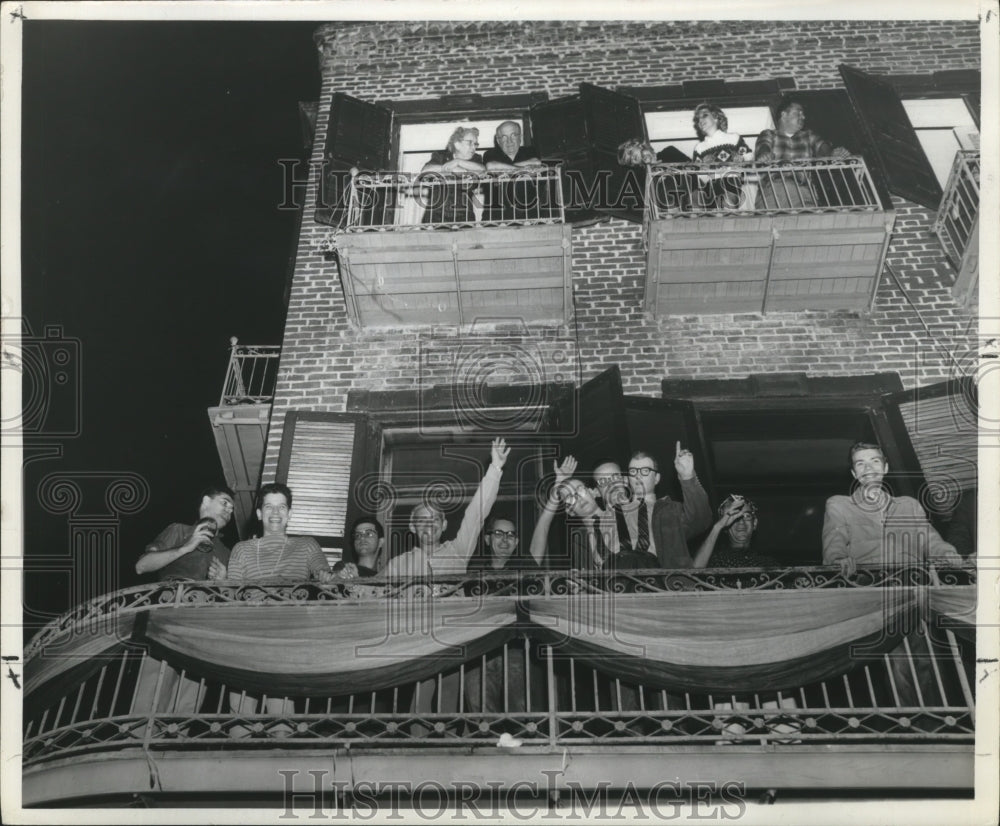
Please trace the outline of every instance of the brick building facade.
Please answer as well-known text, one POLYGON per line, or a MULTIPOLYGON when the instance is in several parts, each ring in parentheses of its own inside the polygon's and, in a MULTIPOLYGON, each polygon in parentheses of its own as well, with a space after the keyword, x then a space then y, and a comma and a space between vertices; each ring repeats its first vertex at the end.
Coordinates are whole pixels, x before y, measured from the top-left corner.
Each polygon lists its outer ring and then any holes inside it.
POLYGON ((572 313, 565 324, 517 326, 484 322, 462 331, 449 324, 363 329, 351 322, 337 258, 323 250, 333 230, 313 219, 331 101, 336 92, 371 101, 411 101, 468 95, 495 96, 545 92, 550 100, 574 93, 581 82, 617 89, 690 88, 677 106, 687 106, 703 80, 710 99, 713 84, 780 79, 782 89, 841 89, 840 63, 899 79, 979 71, 979 23, 972 21, 534 22, 398 22, 325 24, 315 33, 323 77, 305 211, 299 239, 262 480, 279 476, 284 421, 289 410, 338 413, 348 409, 348 394, 366 391, 408 391, 464 381, 457 360, 464 348, 529 345, 533 364, 494 365, 486 382, 585 382, 613 365, 619 366, 625 395, 660 398, 663 380, 738 380, 753 376, 794 373, 813 378, 898 373, 903 388, 912 389, 951 379, 978 345, 975 315, 952 298, 955 273, 932 230, 935 211, 894 196, 895 222, 871 311, 837 310, 681 315, 653 318, 642 311, 646 269, 641 225, 616 218, 572 228, 572 313))

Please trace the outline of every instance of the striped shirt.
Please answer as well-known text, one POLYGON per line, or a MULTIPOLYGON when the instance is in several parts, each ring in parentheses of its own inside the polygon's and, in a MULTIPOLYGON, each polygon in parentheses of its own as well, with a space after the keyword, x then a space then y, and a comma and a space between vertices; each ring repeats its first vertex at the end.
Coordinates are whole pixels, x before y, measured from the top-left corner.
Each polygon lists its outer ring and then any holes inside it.
POLYGON ((228 568, 228 578, 241 581, 278 578, 290 578, 300 580, 316 578, 331 571, 319 544, 311 537, 291 536, 279 534, 240 542, 233 548, 228 568))

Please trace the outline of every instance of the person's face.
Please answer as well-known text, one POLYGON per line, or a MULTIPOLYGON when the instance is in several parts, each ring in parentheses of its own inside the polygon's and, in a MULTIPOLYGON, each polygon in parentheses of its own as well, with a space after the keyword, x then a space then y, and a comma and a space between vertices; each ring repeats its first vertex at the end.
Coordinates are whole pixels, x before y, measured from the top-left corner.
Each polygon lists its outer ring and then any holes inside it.
POLYGON ((471 160, 475 154, 478 144, 477 139, 468 133, 465 137, 455 142, 452 149, 454 155, 457 159, 466 160, 471 160))
POLYGON ((856 451, 853 455, 851 472, 854 478, 861 484, 866 486, 880 484, 888 470, 888 464, 879 450, 868 448, 856 451))
POLYGON ((606 503, 612 506, 626 504, 630 498, 630 490, 625 481, 627 477, 623 475, 619 466, 615 463, 608 463, 600 464, 594 471, 594 477, 597 487, 606 503))
POLYGON ((660 475, 654 468, 653 459, 646 457, 632 459, 629 463, 629 481, 636 498, 650 497, 654 495, 655 488, 660 479, 660 475))
POLYGON ((592 493, 580 479, 570 479, 559 487, 558 495, 568 513, 579 518, 584 518, 594 515, 599 509, 592 493))
POLYGON ((788 134, 794 134, 803 128, 805 121, 805 114, 803 108, 797 104, 793 104, 782 113, 779 124, 782 130, 788 134))
POLYGON ((210 517, 215 519, 220 530, 229 522, 232 516, 234 508, 234 504, 232 499, 227 493, 221 493, 211 497, 205 496, 203 498, 200 510, 200 517, 210 517))
POLYGON ((285 496, 281 493, 273 492, 265 495, 260 508, 256 511, 258 518, 262 521, 264 535, 285 534, 290 516, 290 511, 285 496))
POLYGON ((499 127, 496 134, 497 143, 500 149, 511 158, 515 157, 521 145, 521 141, 522 133, 520 127, 515 124, 505 124, 499 127))
POLYGON ((374 562, 380 547, 384 542, 384 538, 379 538, 377 526, 370 522, 361 522, 355 526, 352 537, 354 548, 358 561, 367 567, 374 567, 370 563, 374 562))
POLYGON ((727 530, 731 546, 735 548, 743 548, 749 545, 753 534, 757 526, 757 519, 749 512, 745 512, 729 526, 727 530))
POLYGON ((710 110, 704 109, 699 112, 697 120, 699 128, 707 136, 714 134, 718 129, 718 121, 716 117, 710 110))
POLYGON ((516 549, 518 543, 518 539, 515 526, 510 520, 502 519, 496 519, 485 537, 485 543, 490 548, 494 560, 505 561, 510 558, 516 549))
POLYGON ((417 536, 419 547, 432 547, 438 543, 447 523, 442 513, 425 505, 418 505, 412 512, 410 522, 410 530, 417 536))

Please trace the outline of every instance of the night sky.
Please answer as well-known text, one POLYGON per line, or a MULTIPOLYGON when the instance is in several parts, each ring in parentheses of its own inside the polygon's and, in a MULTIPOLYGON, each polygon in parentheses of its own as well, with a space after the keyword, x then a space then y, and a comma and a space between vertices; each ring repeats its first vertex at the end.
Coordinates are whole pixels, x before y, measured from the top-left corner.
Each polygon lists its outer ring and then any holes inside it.
MULTIPOLYGON (((232 335, 249 344, 280 344, 284 317, 284 290, 295 239, 297 212, 278 209, 284 194, 280 159, 307 159, 297 102, 317 100, 320 83, 313 22, 25 22, 23 37, 22 174, 22 314, 37 339, 52 325, 79 342, 79 412, 71 391, 51 392, 45 427, 57 429, 79 416, 80 436, 41 438, 42 445, 62 447, 62 457, 29 459, 38 444, 25 448, 26 611, 61 612, 71 606, 69 575, 51 557, 69 558, 70 514, 48 514, 40 504, 40 482, 53 472, 74 478, 85 494, 73 516, 107 514, 102 474, 138 474, 149 484, 149 502, 117 523, 119 588, 139 583, 132 566, 143 546, 171 521, 194 521, 200 488, 223 477, 206 410, 219 400, 232 335)), ((26 401, 36 391, 24 386, 26 401)))

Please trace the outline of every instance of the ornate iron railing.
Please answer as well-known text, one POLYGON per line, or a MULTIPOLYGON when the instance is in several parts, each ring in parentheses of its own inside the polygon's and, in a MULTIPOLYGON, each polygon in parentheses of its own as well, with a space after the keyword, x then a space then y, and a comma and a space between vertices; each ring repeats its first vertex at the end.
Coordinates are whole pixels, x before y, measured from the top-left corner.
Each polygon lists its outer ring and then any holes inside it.
POLYGON ((980 181, 980 151, 960 150, 956 154, 933 229, 955 269, 960 269, 978 217, 980 181))
MULTIPOLYGON (((180 664, 152 660, 141 646, 126 644, 58 695, 26 703, 23 751, 25 767, 58 757, 138 746, 161 749, 278 745, 283 748, 491 745, 506 737, 527 746, 686 744, 793 747, 805 743, 972 743, 975 729, 971 653, 963 650, 950 630, 929 629, 923 621, 899 651, 860 661, 848 674, 784 691, 731 695, 676 692, 626 680, 560 652, 525 626, 513 640, 427 679, 349 695, 261 697, 259 713, 236 711, 230 695, 243 698, 245 689, 185 672, 180 664), (159 670, 153 702, 137 702, 138 675, 151 665, 159 670), (198 685, 194 703, 179 703, 180 685, 186 677, 198 685), (916 702, 907 701, 896 682, 908 671, 916 688, 916 702), (934 696, 922 695, 917 671, 922 670, 934 696)), ((746 592, 822 589, 879 589, 891 601, 894 592, 967 586, 976 581, 973 569, 914 567, 861 570, 850 579, 829 568, 648 571, 608 574, 557 571, 518 575, 489 573, 395 584, 376 579, 344 583, 242 583, 168 582, 128 589, 88 602, 46 627, 25 650, 25 666, 70 647, 74 635, 99 623, 115 624, 148 611, 183 611, 187 607, 249 603, 267 605, 424 599, 485 595, 510 599, 571 594, 626 594, 727 593, 736 601, 746 592)))
POLYGON ((231 340, 231 351, 221 396, 219 406, 228 406, 246 404, 270 404, 273 400, 280 355, 280 346, 268 345, 240 345, 234 336, 231 340))
POLYGON ((564 223, 562 185, 559 167, 539 167, 507 172, 453 175, 435 172, 421 173, 390 172, 357 174, 351 180, 345 229, 349 232, 391 231, 450 228, 514 226, 564 223))
POLYGON ((872 178, 862 157, 851 157, 844 159, 816 159, 768 164, 732 164, 698 163, 659 164, 648 167, 645 196, 647 220, 755 214, 786 214, 852 211, 874 211, 882 209, 872 178))

